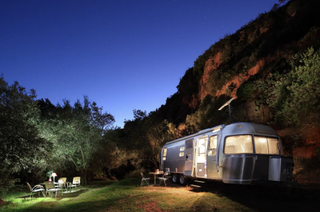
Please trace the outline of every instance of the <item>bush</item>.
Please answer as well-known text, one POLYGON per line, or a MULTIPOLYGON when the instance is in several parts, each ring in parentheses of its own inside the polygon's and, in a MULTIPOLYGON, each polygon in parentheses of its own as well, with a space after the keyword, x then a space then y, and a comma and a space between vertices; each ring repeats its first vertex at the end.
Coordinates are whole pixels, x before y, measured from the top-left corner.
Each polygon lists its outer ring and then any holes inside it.
POLYGON ((1 173, 0 184, 0 199, 3 199, 10 188, 12 188, 14 185, 15 180, 11 179, 11 178, 8 173, 10 172, 2 172, 1 170, 0 175, 1 173))
POLYGON ((299 125, 301 119, 311 113, 318 113, 320 108, 319 104, 320 88, 320 50, 316 51, 311 47, 304 52, 299 54, 296 54, 291 62, 292 70, 286 75, 282 76, 279 80, 274 83, 273 91, 269 95, 268 104, 275 109, 275 113, 276 121, 287 126, 294 125, 299 125))

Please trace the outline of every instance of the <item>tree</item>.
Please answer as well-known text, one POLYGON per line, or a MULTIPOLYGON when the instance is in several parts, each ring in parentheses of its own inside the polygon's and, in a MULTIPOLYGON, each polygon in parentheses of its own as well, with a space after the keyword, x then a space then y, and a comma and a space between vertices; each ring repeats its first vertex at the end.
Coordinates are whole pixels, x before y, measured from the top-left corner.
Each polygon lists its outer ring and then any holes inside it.
POLYGON ((13 85, 9 86, 2 76, 0 79, 0 162, 1 166, 0 171, 0 198, 4 195, 8 186, 13 184, 12 174, 24 170, 30 171, 32 169, 36 166, 44 166, 46 155, 48 148, 46 141, 39 136, 39 132, 37 126, 39 119, 40 111, 39 111, 35 100, 36 94, 35 90, 31 90, 30 92, 26 92, 25 88, 21 86, 16 81, 13 85))
POLYGON ((154 167, 159 168, 160 162, 160 153, 162 148, 167 141, 172 140, 174 139, 173 135, 170 133, 169 128, 170 123, 167 122, 167 120, 164 120, 160 123, 154 120, 149 116, 148 122, 148 126, 149 126, 146 134, 147 138, 145 145, 144 151, 144 155, 146 155, 148 160, 152 165, 154 167))
POLYGON ((131 155, 137 157, 131 159, 138 162, 141 164, 135 163, 137 168, 140 169, 140 168, 153 169, 158 168, 159 164, 160 153, 161 149, 165 142, 173 138, 171 133, 169 133, 169 124, 167 120, 163 120, 154 113, 147 115, 145 111, 138 110, 134 110, 134 120, 126 121, 124 128, 124 132, 127 139, 125 144, 125 148, 131 152, 138 153, 131 155))
MULTIPOLYGON (((63 106, 57 104, 56 108, 51 108, 51 113, 45 113, 42 115, 46 116, 43 126, 43 136, 52 142, 53 146, 53 154, 52 156, 54 161, 59 161, 55 165, 61 168, 69 166, 71 163, 75 170, 81 172, 83 184, 87 184, 87 172, 93 159, 94 154, 98 151, 101 139, 107 129, 109 129, 114 121, 114 117, 110 114, 102 112, 102 108, 97 106, 95 102, 90 102, 86 96, 84 98, 83 105, 78 99, 72 107, 69 101, 65 100, 63 106)), ((50 103, 48 107, 43 108, 50 108, 50 103)))
POLYGON ((94 159, 91 164, 90 167, 91 174, 95 175, 93 176, 107 177, 115 179, 122 178, 126 172, 127 173, 131 171, 128 167, 130 164, 130 168, 135 167, 140 163, 139 156, 138 152, 136 150, 127 148, 127 140, 126 136, 121 128, 115 128, 106 131, 101 141, 100 142, 98 151, 94 155, 94 159), (124 172, 121 170, 125 170, 124 172))

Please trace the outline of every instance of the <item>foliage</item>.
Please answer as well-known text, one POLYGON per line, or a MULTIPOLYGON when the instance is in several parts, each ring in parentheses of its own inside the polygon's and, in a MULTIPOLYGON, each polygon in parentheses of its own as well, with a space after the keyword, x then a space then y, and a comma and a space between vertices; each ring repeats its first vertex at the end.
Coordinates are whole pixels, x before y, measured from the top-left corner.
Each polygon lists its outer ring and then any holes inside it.
POLYGON ((160 152, 162 147, 165 143, 173 138, 172 136, 169 132, 168 124, 167 120, 162 121, 161 123, 151 122, 153 120, 150 120, 150 126, 147 132, 147 141, 148 139, 147 148, 146 147, 145 150, 144 154, 148 155, 149 156, 149 160, 154 166, 155 167, 159 167, 160 165, 160 160, 159 162, 160 156, 160 152))
POLYGON ((192 70, 193 70, 193 74, 196 80, 198 81, 201 77, 202 76, 206 61, 208 60, 210 55, 211 55, 211 51, 209 51, 212 49, 208 49, 204 54, 200 55, 194 63, 194 66, 192 70))
POLYGON ((134 156, 130 160, 134 162, 134 166, 138 169, 143 167, 146 169, 152 169, 159 168, 160 151, 165 142, 168 141, 175 136, 170 132, 169 127, 170 123, 166 120, 158 120, 157 116, 151 115, 147 116, 146 113, 140 110, 134 110, 134 120, 129 120, 125 122, 124 131, 125 136, 127 140, 124 145, 124 147, 128 153, 135 152, 138 154, 130 156, 134 156))
POLYGON ((42 136, 48 140, 53 144, 52 159, 57 162, 56 167, 60 164, 60 168, 63 168, 63 165, 67 166, 72 164, 75 170, 80 171, 82 174, 84 185, 87 181, 87 173, 94 157, 94 155, 99 149, 100 142, 106 130, 109 129, 114 120, 113 116, 107 113, 103 113, 101 108, 98 107, 95 102, 90 102, 85 95, 83 105, 79 100, 75 102, 73 106, 70 105, 69 101, 65 101, 62 106, 58 105, 55 107, 45 107, 49 110, 44 113, 48 116, 43 116, 42 136))
POLYGON ((48 147, 46 144, 44 139, 39 136, 39 132, 37 127, 40 114, 35 101, 36 95, 35 91, 26 92, 25 88, 21 86, 16 82, 10 86, 4 80, 2 76, 0 79, 0 136, 0 165, 1 163, 0 174, 1 193, 3 196, 4 190, 4 186, 8 186, 14 182, 11 180, 12 174, 17 173, 22 170, 31 171, 35 166, 40 167, 45 165, 45 156, 47 153, 48 147))
POLYGON ((207 95, 203 100, 200 105, 198 110, 194 113, 187 116, 186 120, 186 124, 193 127, 194 131, 192 132, 196 132, 202 129, 219 125, 223 123, 222 120, 224 120, 228 117, 228 113, 224 113, 224 111, 218 111, 218 110, 227 100, 223 98, 216 99, 209 95, 207 95))
POLYGON ((46 174, 46 176, 50 178, 53 172, 52 169, 50 172, 49 170, 46 174))
POLYGON ((252 99, 254 94, 253 93, 253 83, 251 82, 246 82, 248 83, 244 83, 237 91, 237 95, 239 98, 248 99, 252 99))
POLYGON ((125 140, 123 130, 119 128, 114 128, 116 129, 111 129, 105 132, 100 142, 98 151, 94 155, 93 161, 90 165, 90 170, 94 177, 100 176, 103 178, 111 178, 115 179, 122 178, 124 174, 122 172, 122 176, 119 176, 116 170, 120 170, 124 166, 128 165, 128 161, 134 165, 136 161, 130 160, 133 158, 138 158, 137 150, 128 149, 124 146, 125 140))
POLYGON ((312 47, 303 52, 295 55, 292 61, 292 70, 287 74, 283 76, 277 81, 274 84, 274 90, 270 93, 268 103, 275 109, 276 121, 277 121, 285 125, 298 125, 301 119, 311 113, 316 115, 319 111, 320 81, 320 50, 315 51, 312 47))
POLYGON ((10 174, 11 170, 6 169, 2 168, 1 167, 0 175, 1 173, 0 186, 0 201, 4 198, 7 193, 14 185, 15 181, 10 174))

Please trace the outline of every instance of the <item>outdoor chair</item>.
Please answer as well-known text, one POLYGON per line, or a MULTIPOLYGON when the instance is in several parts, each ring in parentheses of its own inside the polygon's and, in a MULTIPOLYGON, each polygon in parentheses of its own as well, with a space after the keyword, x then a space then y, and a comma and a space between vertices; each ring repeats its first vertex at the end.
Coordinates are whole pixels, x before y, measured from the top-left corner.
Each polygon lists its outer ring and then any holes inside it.
POLYGON ((56 188, 66 188, 66 182, 67 178, 65 177, 63 177, 59 179, 57 183, 54 183, 56 188))
POLYGON ((80 186, 80 179, 82 178, 78 177, 73 177, 72 185, 71 183, 70 185, 69 183, 68 188, 73 189, 71 188, 75 188, 79 186, 80 186))
POLYGON ((53 194, 55 191, 55 199, 57 196, 58 191, 63 190, 59 187, 55 187, 54 183, 51 181, 45 181, 44 184, 45 182, 46 191, 46 195, 50 194, 51 193, 53 194))
POLYGON ((145 178, 142 172, 140 172, 142 178, 141 181, 141 187, 143 184, 144 181, 149 187, 149 182, 150 178, 145 178))
POLYGON ((168 174, 170 173, 166 172, 165 172, 162 177, 158 177, 159 181, 160 179, 159 186, 160 186, 162 182, 163 182, 166 187, 166 181, 170 180, 169 179, 168 174))
POLYGON ((33 187, 32 188, 28 182, 26 182, 28 186, 28 189, 29 187, 31 193, 30 194, 30 198, 32 198, 32 197, 35 193, 39 193, 38 194, 39 197, 41 192, 45 198, 45 193, 44 195, 45 189, 44 190, 43 186, 39 185, 36 185, 33 187))

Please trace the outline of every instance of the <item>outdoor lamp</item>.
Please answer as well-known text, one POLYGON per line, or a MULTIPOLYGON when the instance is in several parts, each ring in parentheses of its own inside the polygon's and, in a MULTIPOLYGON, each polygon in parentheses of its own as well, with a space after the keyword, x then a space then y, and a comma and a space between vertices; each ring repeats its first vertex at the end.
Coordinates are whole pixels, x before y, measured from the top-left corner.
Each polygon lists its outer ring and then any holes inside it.
POLYGON ((53 178, 53 182, 55 182, 55 178, 57 175, 54 171, 51 175, 53 178))

